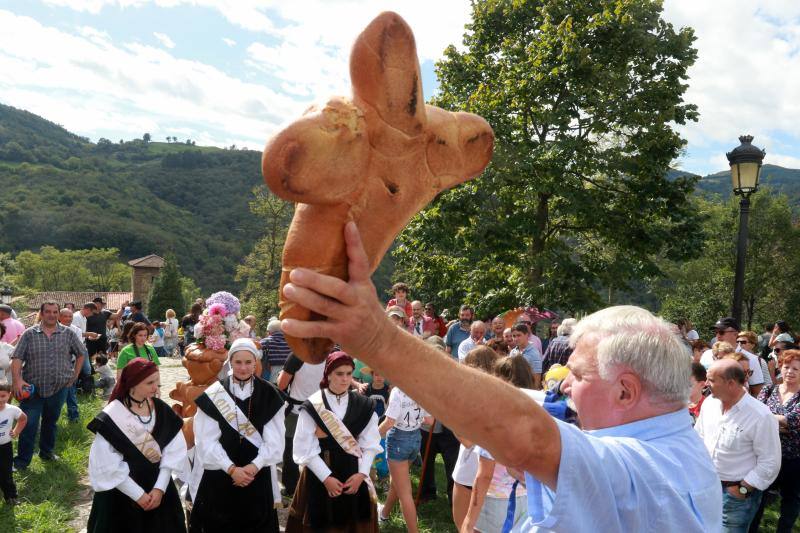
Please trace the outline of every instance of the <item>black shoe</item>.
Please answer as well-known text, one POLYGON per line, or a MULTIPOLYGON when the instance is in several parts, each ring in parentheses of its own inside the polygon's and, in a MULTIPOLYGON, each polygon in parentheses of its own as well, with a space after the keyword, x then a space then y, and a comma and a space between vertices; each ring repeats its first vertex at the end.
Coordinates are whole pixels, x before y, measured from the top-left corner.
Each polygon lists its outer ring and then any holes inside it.
POLYGON ((19 504, 19 502, 17 498, 6 498, 5 501, 6 505, 11 506, 15 506, 19 504))
POLYGON ((39 456, 42 461, 48 461, 46 462, 55 461, 60 461, 61 457, 55 454, 46 455, 40 454, 39 456))
POLYGON ((29 465, 20 465, 16 463, 12 463, 12 472, 17 472, 27 470, 28 466, 29 465))

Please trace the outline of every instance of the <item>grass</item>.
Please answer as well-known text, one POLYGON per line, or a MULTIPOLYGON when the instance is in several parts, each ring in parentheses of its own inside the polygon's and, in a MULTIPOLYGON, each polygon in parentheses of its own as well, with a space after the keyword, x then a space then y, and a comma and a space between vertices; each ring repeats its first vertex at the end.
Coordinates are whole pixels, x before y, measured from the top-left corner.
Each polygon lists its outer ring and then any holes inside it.
POLYGON ((14 507, 0 506, 0 531, 9 533, 14 532, 59 533, 72 530, 69 524, 76 514, 75 505, 80 492, 80 480, 85 476, 88 462, 88 456, 93 436, 86 428, 86 424, 101 409, 103 401, 98 398, 79 397, 81 418, 79 423, 68 423, 66 413, 62 413, 58 423, 56 451, 62 460, 55 462, 42 462, 36 453, 28 469, 14 474, 20 498, 20 505, 14 507))
MULTIPOLYGON (((441 456, 437 456, 436 466, 436 484, 438 496, 436 500, 430 501, 420 505, 417 510, 419 531, 433 533, 456 532, 452 517, 451 508, 447 498, 447 487, 446 478, 441 456)), ((381 532, 401 533, 407 531, 402 515, 399 504, 397 504, 392 512, 390 521, 381 524, 381 532)), ((420 468, 412 468, 412 478, 413 494, 416 495, 420 468)), ((385 500, 385 495, 380 494, 381 501, 385 500)))

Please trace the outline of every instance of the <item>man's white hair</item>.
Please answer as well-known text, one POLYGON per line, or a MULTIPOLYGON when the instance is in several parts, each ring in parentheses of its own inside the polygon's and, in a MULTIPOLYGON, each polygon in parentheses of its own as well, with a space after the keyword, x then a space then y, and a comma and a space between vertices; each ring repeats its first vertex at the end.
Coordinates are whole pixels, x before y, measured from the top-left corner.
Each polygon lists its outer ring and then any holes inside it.
POLYGON ((570 336, 573 332, 574 328, 578 321, 574 318, 568 318, 564 319, 557 329, 557 336, 570 336))
POLYGON ((597 363, 600 376, 607 380, 615 366, 623 366, 629 368, 641 378, 646 389, 654 399, 670 403, 687 403, 690 388, 691 356, 689 348, 675 332, 672 325, 644 309, 633 306, 614 306, 594 313, 584 318, 577 323, 570 338, 570 344, 573 348, 584 336, 597 342, 597 363))

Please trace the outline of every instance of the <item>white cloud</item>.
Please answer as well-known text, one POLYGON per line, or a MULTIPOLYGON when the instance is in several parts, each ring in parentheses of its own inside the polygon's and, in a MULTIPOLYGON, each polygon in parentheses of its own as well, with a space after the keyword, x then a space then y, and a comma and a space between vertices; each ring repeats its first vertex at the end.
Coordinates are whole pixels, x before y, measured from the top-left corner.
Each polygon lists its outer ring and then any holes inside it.
POLYGON ((84 27, 76 35, 45 26, 32 19, 0 10, 0 72, 14 74, 0 77, 0 101, 39 114, 77 133, 91 137, 106 136, 114 139, 140 137, 146 130, 158 138, 183 129, 187 134, 193 131, 206 131, 208 144, 229 145, 234 138, 240 146, 261 147, 269 135, 288 117, 299 116, 304 105, 262 86, 236 79, 211 66, 198 62, 175 58, 166 50, 140 44, 117 45, 105 39, 102 32, 84 27))
POLYGON ((224 37, 223 36, 222 40, 227 46, 232 47, 236 45, 236 41, 232 39, 224 37))
POLYGON ((165 34, 157 32, 153 32, 154 37, 165 47, 171 49, 175 47, 175 44, 170 37, 165 34))

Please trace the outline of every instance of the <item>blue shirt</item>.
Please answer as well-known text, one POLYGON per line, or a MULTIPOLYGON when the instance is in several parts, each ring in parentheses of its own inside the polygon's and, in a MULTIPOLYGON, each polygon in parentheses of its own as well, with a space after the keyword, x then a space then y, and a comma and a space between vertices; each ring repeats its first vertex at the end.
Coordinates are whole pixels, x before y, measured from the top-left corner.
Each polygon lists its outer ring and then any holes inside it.
POLYGON ((470 337, 470 329, 464 330, 460 327, 460 322, 457 322, 450 327, 445 338, 445 344, 450 348, 451 356, 458 361, 458 350, 460 343, 470 337))
POLYGON ((514 348, 510 354, 511 356, 518 355, 522 355, 529 363, 534 374, 542 374, 542 356, 533 344, 528 343, 526 347, 520 352, 519 348, 514 348))
POLYGON ((556 493, 526 473, 528 501, 528 517, 521 531, 596 532, 627 532, 650 531, 661 533, 719 532, 722 527, 722 494, 720 481, 703 443, 692 428, 690 416, 685 408, 675 412, 614 427, 584 432, 572 425, 555 420, 560 432, 562 449, 556 493))

